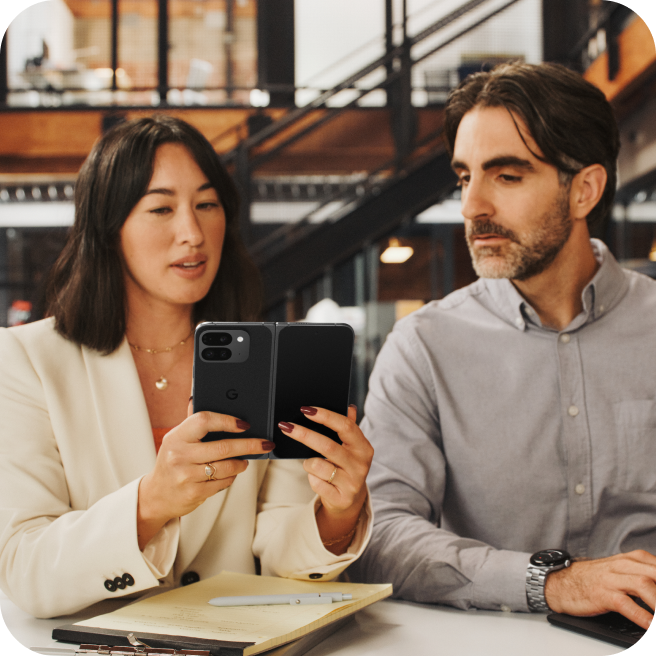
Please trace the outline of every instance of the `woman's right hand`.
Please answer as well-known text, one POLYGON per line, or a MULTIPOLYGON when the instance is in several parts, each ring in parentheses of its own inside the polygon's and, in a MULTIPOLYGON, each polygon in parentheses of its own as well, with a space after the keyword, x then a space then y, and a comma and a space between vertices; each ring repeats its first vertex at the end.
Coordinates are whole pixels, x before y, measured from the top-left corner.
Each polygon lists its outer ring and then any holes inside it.
POLYGON ((210 442, 199 441, 209 432, 216 431, 239 433, 250 427, 247 423, 230 416, 205 411, 191 414, 191 401, 189 415, 184 421, 165 435, 153 470, 141 479, 139 488, 137 516, 137 527, 139 547, 142 551, 148 543, 169 520, 190 513, 210 497, 231 485, 237 476, 248 468, 248 461, 236 459, 238 456, 267 453, 276 446, 271 442, 257 438, 227 439, 210 442), (209 463, 216 470, 211 481, 204 471, 209 463))

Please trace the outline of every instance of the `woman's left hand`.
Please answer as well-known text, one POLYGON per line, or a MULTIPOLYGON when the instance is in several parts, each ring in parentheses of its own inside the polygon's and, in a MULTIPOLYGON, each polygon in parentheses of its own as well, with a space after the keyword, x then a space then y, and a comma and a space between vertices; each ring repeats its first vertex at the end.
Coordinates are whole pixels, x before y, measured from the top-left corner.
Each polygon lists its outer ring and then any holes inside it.
POLYGON ((320 497, 322 505, 316 516, 320 535, 325 547, 333 553, 343 553, 351 543, 359 517, 367 496, 366 479, 372 461, 374 449, 355 422, 357 411, 355 406, 349 406, 347 417, 325 409, 305 406, 300 409, 308 418, 335 431, 341 440, 342 445, 321 434, 299 425, 283 422, 279 422, 279 428, 286 434, 321 454, 324 458, 309 458, 304 463, 312 490, 320 497))

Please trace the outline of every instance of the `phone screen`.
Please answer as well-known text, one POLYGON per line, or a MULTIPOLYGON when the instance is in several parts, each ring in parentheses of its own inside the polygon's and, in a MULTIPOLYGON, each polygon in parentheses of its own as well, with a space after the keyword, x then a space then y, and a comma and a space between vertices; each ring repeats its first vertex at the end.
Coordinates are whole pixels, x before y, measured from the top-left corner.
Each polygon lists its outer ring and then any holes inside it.
POLYGON ((272 456, 276 458, 304 458, 321 456, 313 450, 291 438, 278 428, 278 421, 286 421, 304 426, 340 442, 335 432, 313 421, 300 412, 300 406, 315 406, 324 408, 343 415, 347 414, 348 409, 354 334, 350 326, 339 324, 335 325, 294 323, 296 324, 278 324, 276 332, 277 350, 274 390, 275 399, 273 415, 273 429, 272 438, 276 445, 272 456))

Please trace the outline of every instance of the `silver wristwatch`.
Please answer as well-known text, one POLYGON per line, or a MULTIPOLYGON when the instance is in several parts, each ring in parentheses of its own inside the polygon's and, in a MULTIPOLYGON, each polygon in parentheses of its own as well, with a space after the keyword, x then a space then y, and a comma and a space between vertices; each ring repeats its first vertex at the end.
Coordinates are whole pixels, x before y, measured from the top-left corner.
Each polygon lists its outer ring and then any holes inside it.
POLYGON ((550 610, 545 597, 544 589, 547 576, 552 572, 566 568, 571 565, 571 558, 569 553, 563 550, 552 549, 548 549, 537 552, 531 556, 526 575, 526 592, 529 609, 535 612, 545 612, 550 610))

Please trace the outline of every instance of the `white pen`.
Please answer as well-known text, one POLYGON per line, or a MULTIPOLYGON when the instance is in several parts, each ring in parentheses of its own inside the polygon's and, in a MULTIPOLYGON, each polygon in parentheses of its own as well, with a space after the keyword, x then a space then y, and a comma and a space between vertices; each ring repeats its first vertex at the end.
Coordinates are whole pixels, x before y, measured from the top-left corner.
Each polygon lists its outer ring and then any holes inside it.
POLYGON ((353 596, 349 593, 327 592, 321 593, 295 594, 249 596, 218 597, 211 599, 208 603, 215 606, 247 606, 270 605, 290 605, 323 604, 351 600, 353 596))

